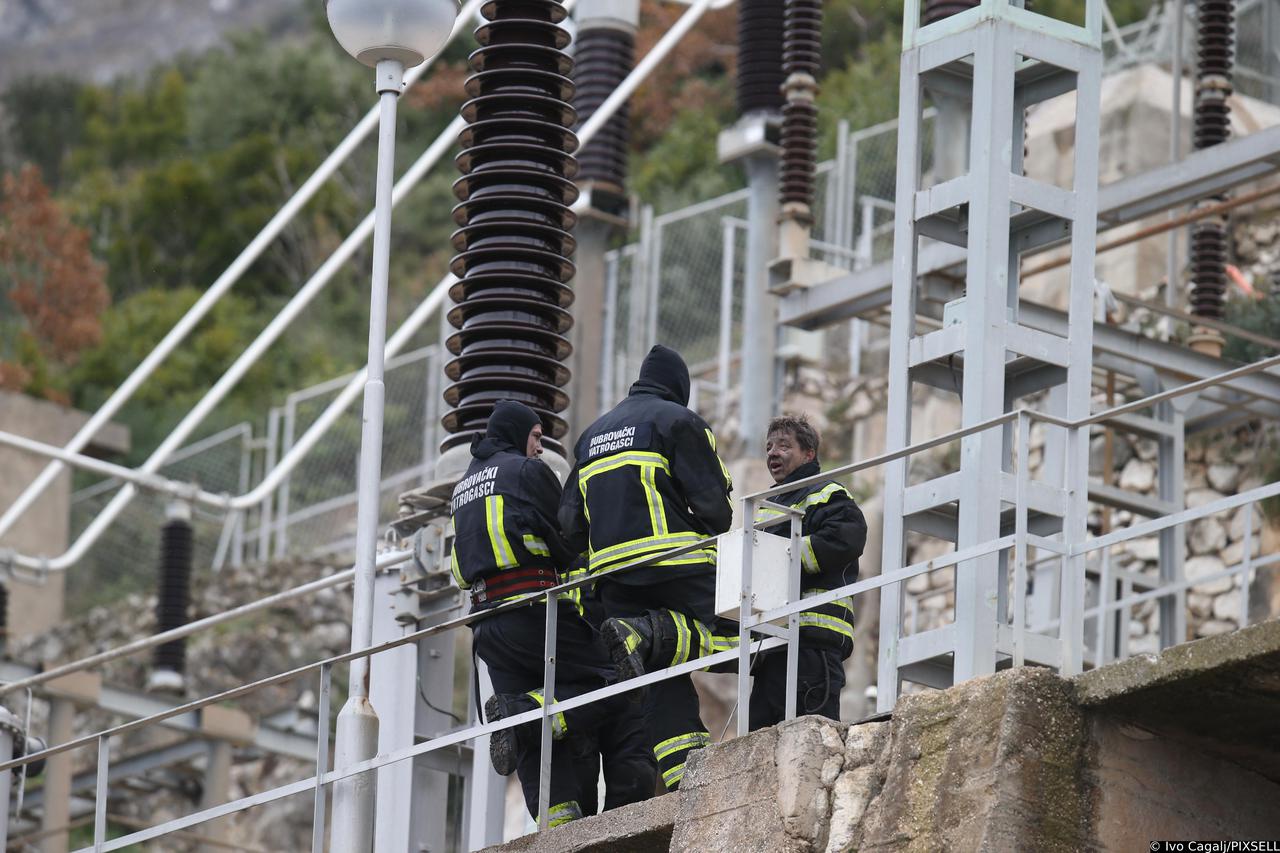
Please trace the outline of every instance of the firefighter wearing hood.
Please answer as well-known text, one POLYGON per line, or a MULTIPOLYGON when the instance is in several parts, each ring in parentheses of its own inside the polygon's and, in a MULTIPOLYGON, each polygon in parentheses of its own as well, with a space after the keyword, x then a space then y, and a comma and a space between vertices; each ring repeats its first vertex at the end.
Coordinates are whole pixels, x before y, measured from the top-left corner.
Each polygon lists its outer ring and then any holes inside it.
MULTIPOLYGON (((600 630, 623 679, 688 661, 736 645, 736 629, 730 636, 715 617, 715 547, 698 543, 729 529, 732 517, 730 478, 716 451, 715 437, 705 421, 688 409, 690 374, 681 356, 667 347, 655 346, 647 355, 627 398, 585 430, 575 446, 576 464, 564 491, 559 518, 570 549, 587 555, 590 574, 649 559, 645 566, 599 578, 595 590, 607 617, 600 630), (662 554, 681 547, 689 550, 671 557, 662 554)), ((698 697, 688 674, 663 680, 649 687, 644 702, 654 754, 666 788, 673 790, 679 787, 688 753, 709 743, 711 738, 700 718, 698 697)))
MULTIPOLYGON (((542 427, 538 414, 518 401, 497 401, 483 436, 472 443, 472 463, 453 491, 451 507, 455 535, 451 563, 457 586, 470 592, 474 613, 558 584, 574 557, 560 533, 555 517, 562 487, 550 468, 540 460, 542 427)), ((624 695, 553 716, 550 823, 553 827, 595 811, 600 748, 611 757, 606 773, 606 809, 641 800, 653 794, 656 772, 640 715, 624 695)), ((495 613, 472 624, 475 652, 486 664, 496 693, 484 706, 489 723, 543 705, 545 605, 541 602, 495 613)), ((605 686, 614 676, 614 667, 589 624, 583 618, 577 589, 558 598, 555 699, 566 699, 605 686)), ((490 749, 494 767, 502 776, 517 771, 530 813, 537 818, 539 775, 539 723, 533 722, 491 734, 490 749)))

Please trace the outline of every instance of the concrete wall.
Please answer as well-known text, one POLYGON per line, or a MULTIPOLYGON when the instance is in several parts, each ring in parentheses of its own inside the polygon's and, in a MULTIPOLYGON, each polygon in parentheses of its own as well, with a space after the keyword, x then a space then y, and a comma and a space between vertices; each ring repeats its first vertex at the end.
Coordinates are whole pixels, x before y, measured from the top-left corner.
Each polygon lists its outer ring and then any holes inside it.
MULTIPOLYGON (((65 551, 69 543, 69 501, 72 480, 70 472, 64 472, 50 486, 13 529, 0 538, 0 548, 11 548, 26 554, 55 556, 65 551)), ((11 392, 0 391, 0 429, 54 445, 64 445, 89 418, 85 413, 54 403, 11 392)), ((50 575, 41 583, 19 579, 10 584, 9 630, 12 637, 24 637, 41 632, 58 623, 62 616, 64 575, 59 573, 50 575)), ((46 458, 0 446, 0 507, 7 508, 46 465, 46 458)), ((124 453, 130 448, 128 430, 121 426, 108 424, 88 447, 90 455, 101 456, 124 453)))
POLYGON ((511 843, 502 850, 623 850, 692 853, 893 851, 1146 850, 1151 840, 1280 838, 1280 739, 1274 722, 1280 718, 1280 622, 1269 623, 1171 648, 1159 658, 1134 659, 1067 680, 1034 666, 972 680, 947 690, 904 696, 888 720, 845 725, 814 717, 802 718, 694 753, 679 792, 511 843))

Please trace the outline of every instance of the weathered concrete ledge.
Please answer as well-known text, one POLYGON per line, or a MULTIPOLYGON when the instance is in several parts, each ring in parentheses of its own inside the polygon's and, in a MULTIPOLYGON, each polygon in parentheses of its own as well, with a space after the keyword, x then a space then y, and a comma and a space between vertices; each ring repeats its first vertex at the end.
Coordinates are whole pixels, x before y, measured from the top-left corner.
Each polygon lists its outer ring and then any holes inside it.
POLYGON ((691 757, 680 792, 495 847, 501 851, 676 851, 680 853, 843 853, 847 851, 1027 850, 1054 851, 1147 849, 1151 840, 1187 838, 1256 839, 1280 836, 1280 625, 1277 621, 1171 648, 1162 655, 1129 660, 1068 680, 1034 666, 1000 673, 943 690, 905 696, 889 721, 849 726, 810 716, 704 749, 691 757))
POLYGON ((1280 621, 1273 621, 1170 648, 1160 655, 1134 658, 1084 674, 1074 680, 1078 703, 1101 711, 1247 767, 1274 782, 1280 782, 1280 621))
POLYGON ((676 792, 572 822, 543 833, 533 833, 487 849, 499 853, 660 853, 668 850, 681 794, 676 792))

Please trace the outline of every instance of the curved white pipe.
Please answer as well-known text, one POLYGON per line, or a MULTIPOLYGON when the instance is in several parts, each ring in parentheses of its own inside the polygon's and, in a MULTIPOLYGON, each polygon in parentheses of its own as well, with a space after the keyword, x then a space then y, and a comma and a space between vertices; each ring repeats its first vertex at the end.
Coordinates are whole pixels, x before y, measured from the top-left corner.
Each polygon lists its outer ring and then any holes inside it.
MULTIPOLYGON (((268 326, 143 465, 139 470, 152 474, 185 439, 329 279, 371 232, 374 218, 371 212, 268 326)), ((579 130, 580 147, 586 145, 618 108, 717 0, 696 0, 579 130)), ((231 501, 232 509, 242 509, 258 504, 287 475, 361 392, 367 366, 349 379, 345 388, 257 488, 231 501)), ((27 568, 62 571, 79 561, 136 493, 134 484, 126 484, 65 553, 49 561, 17 554, 14 561, 27 568)), ((391 202, 397 204, 450 146, 466 123, 459 115, 397 183, 391 202)), ((455 278, 449 273, 387 341, 385 356, 391 357, 400 351, 443 300, 455 278)), ((565 0, 564 6, 571 9, 576 0, 565 0)))
MULTIPOLYGON (((374 105, 365 115, 187 312, 66 444, 64 449, 73 453, 81 451, 123 406, 230 288, 235 285, 252 264, 378 124, 378 106, 374 105)), ((45 467, 0 517, 0 536, 8 531, 64 469, 64 460, 55 460, 45 467)), ((450 42, 466 29, 466 24, 474 15, 483 0, 470 0, 459 14, 449 38, 450 42)), ((406 86, 418 79, 434 62, 435 55, 407 73, 406 86)))

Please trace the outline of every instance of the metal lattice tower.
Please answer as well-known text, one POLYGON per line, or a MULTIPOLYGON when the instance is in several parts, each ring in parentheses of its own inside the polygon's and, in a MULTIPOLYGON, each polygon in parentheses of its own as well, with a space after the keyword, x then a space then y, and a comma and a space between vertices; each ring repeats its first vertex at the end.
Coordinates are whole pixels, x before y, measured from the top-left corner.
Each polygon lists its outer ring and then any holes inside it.
MULTIPOLYGON (((1101 7, 1090 0, 1083 28, 993 0, 922 27, 920 0, 907 0, 904 16, 886 451, 893 452, 912 443, 911 390, 916 382, 960 394, 963 427, 975 426, 1012 410, 1024 396, 1060 385, 1066 419, 1089 415, 1101 68, 1101 7), (1072 89, 1078 95, 1073 186, 1061 188, 1026 178, 1021 163, 1026 108, 1072 89), (1019 323, 1019 255, 1070 233, 1069 325, 1063 337, 1019 323), (925 92, 964 99, 972 114, 967 172, 927 187, 921 168, 925 92), (966 248, 966 297, 948 304, 941 329, 917 328, 917 303, 928 282, 917 275, 923 237, 966 248)), ((961 441, 959 470, 909 485, 907 459, 889 464, 885 476, 884 571, 904 565, 907 534, 912 531, 953 542, 957 552, 977 551, 1014 532, 1018 492, 1028 509, 1018 532, 1037 549, 1063 552, 1086 534, 1088 429, 1075 430, 1065 437, 1065 470, 1020 484, 1014 470, 1014 424, 978 431, 961 441)), ((878 709, 892 709, 902 680, 942 687, 993 671, 1004 661, 1041 663, 1070 674, 1082 669, 1083 635, 1077 626, 1053 636, 1022 631, 1009 602, 1009 548, 962 559, 955 568, 955 623, 903 637, 901 584, 884 586, 881 605, 878 709)), ((1061 558, 1061 625, 1079 626, 1085 576, 1080 558, 1061 558)), ((1025 461, 1025 421, 1017 431, 1025 461)))

